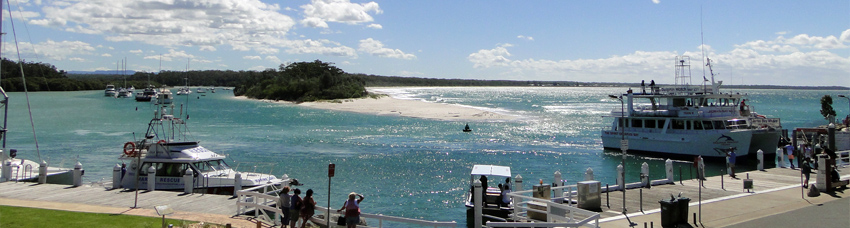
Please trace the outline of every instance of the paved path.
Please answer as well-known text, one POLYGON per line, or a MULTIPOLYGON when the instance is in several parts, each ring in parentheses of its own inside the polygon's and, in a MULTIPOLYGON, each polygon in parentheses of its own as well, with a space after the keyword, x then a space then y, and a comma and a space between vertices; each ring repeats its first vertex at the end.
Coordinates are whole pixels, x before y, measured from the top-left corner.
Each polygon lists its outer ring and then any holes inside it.
POLYGON ((73 187, 66 185, 4 182, 0 184, 0 204, 4 205, 73 211, 99 213, 123 214, 159 217, 154 209, 155 206, 168 205, 174 209, 175 213, 166 217, 170 218, 221 224, 231 224, 235 227, 256 227, 255 222, 240 218, 232 218, 236 211, 235 200, 229 196, 206 194, 184 194, 177 192, 163 191, 139 192, 138 208, 132 208, 135 203, 135 191, 108 190, 101 186, 87 186, 73 187))
MULTIPOLYGON (((751 193, 742 192, 741 180, 728 181, 724 183, 727 190, 720 190, 729 193, 712 193, 721 197, 703 197, 703 202, 700 206, 695 195, 696 186, 691 187, 689 191, 684 194, 692 199, 688 212, 688 222, 699 227, 850 227, 850 205, 844 191, 838 191, 832 194, 822 194, 817 197, 810 197, 802 195, 804 190, 799 184, 798 170, 784 169, 770 169, 766 172, 752 171, 750 176, 758 187, 758 182, 770 182, 757 188, 751 193), (693 220, 693 213, 701 214, 702 218, 697 217, 696 225, 693 220), (809 224, 806 226, 799 226, 794 224, 809 224), (783 185, 782 182, 792 182, 783 185)), ((629 219, 640 227, 651 223, 656 227, 661 227, 661 218, 658 199, 654 199, 650 203, 656 206, 643 212, 634 212, 634 207, 629 206, 629 219)), ((629 227, 628 221, 622 214, 617 216, 604 216, 600 220, 600 227, 629 227)), ((717 191, 717 186, 713 184, 706 184, 707 191, 717 191)), ((602 215, 611 215, 616 208, 612 204, 612 209, 602 215)), ((811 183, 816 179, 816 175, 812 175, 811 183)), ((844 175, 842 179, 850 178, 850 175, 844 175)), ((713 181, 710 177, 707 183, 713 181)), ((621 213, 622 209, 615 210, 621 213)))

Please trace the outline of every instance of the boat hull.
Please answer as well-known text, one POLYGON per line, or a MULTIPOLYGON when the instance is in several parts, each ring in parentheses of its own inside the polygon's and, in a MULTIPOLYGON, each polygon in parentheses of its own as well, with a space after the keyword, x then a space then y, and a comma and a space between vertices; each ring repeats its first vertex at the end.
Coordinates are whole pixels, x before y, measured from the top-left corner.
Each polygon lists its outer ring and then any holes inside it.
MULTIPOLYGON (((716 132, 703 131, 691 134, 675 134, 659 133, 637 132, 625 132, 625 139, 628 140, 628 152, 642 152, 650 154, 665 154, 683 156, 701 156, 707 158, 718 158, 727 156, 724 151, 730 148, 737 148, 736 156, 746 156, 751 153, 755 155, 755 151, 751 151, 752 141, 754 135, 752 130, 733 130, 729 131, 714 131, 716 132)), ((621 133, 617 131, 607 130, 602 131, 603 148, 620 150, 621 133)), ((763 144, 759 141, 759 145, 763 144)))

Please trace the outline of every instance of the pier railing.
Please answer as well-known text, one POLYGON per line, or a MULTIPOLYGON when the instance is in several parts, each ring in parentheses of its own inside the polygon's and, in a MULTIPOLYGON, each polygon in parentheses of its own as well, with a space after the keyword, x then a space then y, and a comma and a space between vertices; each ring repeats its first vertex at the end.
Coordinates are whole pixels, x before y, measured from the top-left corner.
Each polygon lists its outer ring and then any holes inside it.
POLYGON ((566 186, 554 187, 553 190, 560 189, 567 189, 569 193, 551 199, 537 198, 533 197, 534 190, 517 191, 506 194, 514 200, 514 212, 511 218, 514 222, 488 222, 485 226, 492 227, 579 227, 583 226, 592 227, 598 227, 599 213, 555 202, 555 200, 560 201, 566 199, 570 200, 572 193, 569 189, 576 189, 578 185, 568 185, 566 186), (538 220, 545 216, 545 220, 538 220))
MULTIPOLYGON (((283 182, 267 184, 246 189, 237 192, 236 213, 237 216, 246 216, 246 214, 253 214, 253 218, 268 224, 281 225, 282 216, 284 212, 278 207, 279 196, 281 189, 278 187, 288 185, 290 179, 284 179, 283 182)), ((408 226, 412 225, 426 227, 456 227, 457 223, 454 221, 449 222, 431 221, 407 218, 377 214, 361 213, 360 217, 367 220, 370 227, 382 227, 386 225, 392 224, 392 226, 408 226)), ((323 218, 331 218, 331 227, 335 227, 336 219, 342 214, 336 213, 335 209, 328 210, 328 208, 316 205, 315 210, 316 214, 322 216, 321 222, 327 221, 323 218)))

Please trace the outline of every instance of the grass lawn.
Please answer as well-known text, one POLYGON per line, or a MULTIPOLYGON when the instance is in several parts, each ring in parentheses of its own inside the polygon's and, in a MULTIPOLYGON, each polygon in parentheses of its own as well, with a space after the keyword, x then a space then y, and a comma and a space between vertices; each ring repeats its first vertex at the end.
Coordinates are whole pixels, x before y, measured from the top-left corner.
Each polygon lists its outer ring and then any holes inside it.
MULTIPOLYGON (((85 227, 143 227, 158 228, 162 226, 162 218, 157 218, 128 215, 76 212, 20 207, 4 206, 0 206, 0 227, 85 227)), ((166 219, 166 224, 172 224, 176 227, 185 227, 196 222, 170 219, 166 219)))

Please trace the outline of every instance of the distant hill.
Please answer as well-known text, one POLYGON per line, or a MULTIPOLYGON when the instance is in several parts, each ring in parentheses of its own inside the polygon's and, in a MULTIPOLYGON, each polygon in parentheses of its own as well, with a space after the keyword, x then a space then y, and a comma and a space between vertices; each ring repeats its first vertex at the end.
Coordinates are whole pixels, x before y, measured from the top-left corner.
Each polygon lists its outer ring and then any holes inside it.
POLYGON ((67 71, 67 74, 71 74, 90 75, 92 74, 97 75, 119 75, 123 74, 128 75, 132 75, 136 73, 136 72, 131 70, 127 70, 126 72, 122 71, 108 70, 99 70, 95 71, 67 71))

